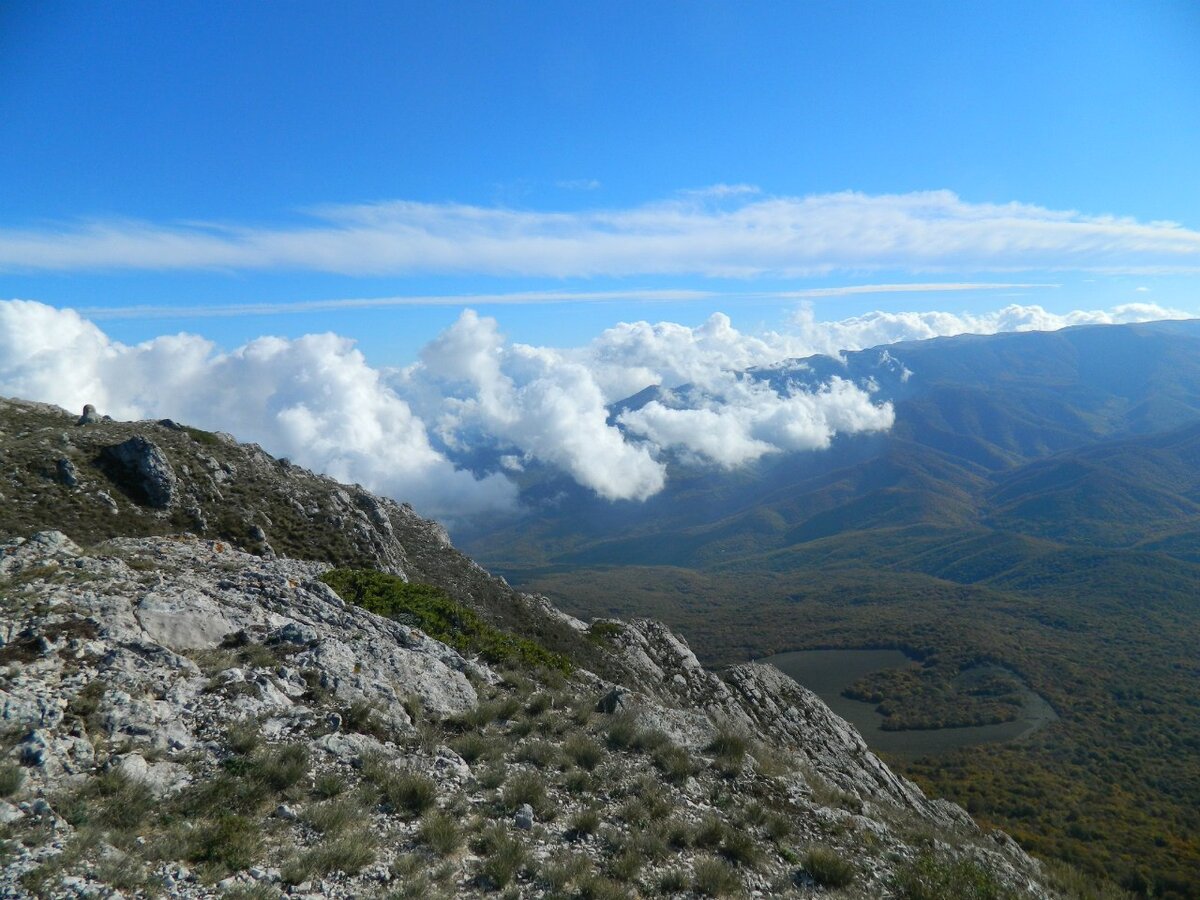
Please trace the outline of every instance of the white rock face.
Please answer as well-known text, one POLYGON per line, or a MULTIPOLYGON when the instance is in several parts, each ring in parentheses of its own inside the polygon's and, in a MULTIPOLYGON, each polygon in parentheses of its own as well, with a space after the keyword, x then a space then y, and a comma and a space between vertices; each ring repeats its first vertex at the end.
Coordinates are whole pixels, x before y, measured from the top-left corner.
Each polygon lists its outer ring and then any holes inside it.
MULTIPOLYGON (((214 727, 239 718, 278 717, 300 721, 311 714, 303 699, 311 687, 306 678, 344 704, 369 703, 394 727, 410 727, 403 701, 413 696, 438 716, 472 709, 478 699, 468 673, 490 682, 496 677, 484 667, 414 629, 347 605, 316 577, 328 567, 322 564, 255 557, 220 542, 186 538, 118 539, 86 553, 63 535, 51 532, 0 544, 0 572, 19 581, 22 572, 55 572, 55 577, 31 583, 20 614, 5 623, 0 659, 8 659, 7 677, 0 692, 0 720, 11 728, 32 729, 21 747, 27 761, 49 778, 91 764, 89 736, 57 734, 66 707, 87 694, 96 708, 89 719, 106 740, 119 736, 146 750, 186 749, 209 737, 214 727), (288 665, 231 666, 208 676, 196 662, 221 651, 223 645, 254 643, 281 648, 288 665)), ((180 779, 133 752, 122 758, 121 771, 166 792, 180 779)))

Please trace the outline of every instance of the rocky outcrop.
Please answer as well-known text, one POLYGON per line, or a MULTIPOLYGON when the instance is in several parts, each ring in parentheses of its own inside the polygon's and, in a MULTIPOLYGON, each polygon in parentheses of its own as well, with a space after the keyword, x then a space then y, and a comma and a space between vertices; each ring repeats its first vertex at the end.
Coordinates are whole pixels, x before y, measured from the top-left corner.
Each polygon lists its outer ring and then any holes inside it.
POLYGON ((103 449, 100 456, 101 462, 107 466, 115 479, 136 496, 144 499, 147 504, 156 508, 168 508, 175 502, 178 480, 167 457, 159 447, 143 435, 136 435, 121 443, 103 449))
POLYGON ((804 896, 813 882, 793 848, 819 847, 853 861, 851 871, 864 896, 894 897, 900 872, 929 856, 970 867, 1023 896, 1044 897, 1036 864, 1008 840, 981 834, 960 811, 933 804, 871 755, 854 732, 806 691, 765 666, 738 667, 724 681, 702 667, 684 642, 654 621, 594 629, 627 677, 621 686, 582 669, 566 680, 534 671, 504 675, 415 629, 348 604, 319 579, 328 564, 260 556, 198 537, 115 538, 86 552, 58 531, 0 543, 0 734, 8 735, 0 769, 20 772, 20 786, 0 807, 7 834, 19 836, 0 880, 0 896, 99 896, 114 886, 187 898, 215 897, 234 889, 350 898, 388 887, 410 896, 487 896, 509 876, 518 897, 540 897, 564 879, 578 878, 581 894, 642 895, 665 878, 703 891, 707 872, 719 871, 757 896, 804 896), (431 829, 411 809, 426 813, 475 851, 447 856, 432 884, 431 829), (489 861, 498 840, 524 861, 507 877, 489 861), (244 840, 238 828, 271 833, 235 852, 207 842, 244 840), (122 875, 104 864, 105 852, 121 854, 122 875), (745 748, 728 747, 730 729, 745 737, 745 748), (931 828, 942 837, 936 846, 922 844, 931 828))
POLYGON ((582 623, 541 598, 518 593, 454 549, 443 529, 402 504, 321 477, 226 437, 171 423, 119 423, 93 417, 84 429, 63 431, 66 413, 42 405, 0 400, 8 478, 0 519, 0 689, 0 844, 8 840, 0 896, 100 897, 111 891, 184 897, 314 895, 484 896, 508 884, 518 896, 641 896, 675 883, 681 896, 713 890, 711 877, 757 896, 808 896, 818 884, 802 860, 813 847, 850 861, 849 874, 861 896, 899 897, 902 876, 919 865, 960 866, 1018 896, 1045 897, 1038 865, 1002 835, 983 834, 957 806, 929 799, 872 755, 858 734, 812 694, 772 668, 747 664, 718 675, 704 668, 684 640, 656 621, 582 623), (571 671, 502 671, 417 629, 349 604, 320 579, 333 564, 363 566, 434 586, 496 627, 570 657, 571 671), (519 859, 507 875, 496 859, 519 859))
MULTIPOLYGON (((619 629, 611 641, 635 675, 633 681, 640 691, 680 710, 700 712, 712 725, 707 733, 700 723, 691 728, 692 742, 706 739, 718 723, 732 727, 747 735, 785 747, 803 757, 809 767, 831 785, 862 802, 886 802, 898 804, 942 826, 973 827, 969 816, 956 805, 929 801, 917 786, 895 774, 869 750, 864 740, 850 724, 832 712, 820 698, 770 665, 751 664, 733 667, 720 677, 703 667, 685 641, 656 620, 638 620, 628 623, 608 622, 619 629)), ((616 700, 606 698, 612 708, 636 705, 630 699, 616 700)), ((687 732, 675 731, 678 739, 688 742, 687 732)))

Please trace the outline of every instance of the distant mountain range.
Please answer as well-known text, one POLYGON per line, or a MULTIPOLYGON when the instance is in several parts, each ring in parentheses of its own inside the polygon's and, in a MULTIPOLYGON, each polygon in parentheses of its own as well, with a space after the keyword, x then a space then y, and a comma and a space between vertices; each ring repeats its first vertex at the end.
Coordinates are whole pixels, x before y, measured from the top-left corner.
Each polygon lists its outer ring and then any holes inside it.
MULTIPOLYGON (((894 404, 895 425, 885 434, 838 436, 828 450, 773 455, 733 471, 672 461, 667 489, 642 504, 603 502, 548 469, 529 469, 521 485, 528 512, 518 521, 486 524, 457 536, 465 550, 524 590, 541 591, 579 614, 652 614, 682 630, 705 660, 719 665, 791 648, 896 646, 925 658, 928 688, 947 692, 955 674, 985 659, 1017 670, 1057 708, 1061 722, 1022 743, 914 763, 906 769, 1012 831, 1028 845, 1116 875, 1131 889, 1195 897, 1200 873, 1200 670, 1195 654, 1200 627, 1200 320, 935 339, 784 363, 743 373, 778 389, 817 387, 836 375, 874 389, 874 399, 894 404)), ((613 414, 648 403, 695 404, 699 388, 648 388, 615 406, 613 414)))
MULTIPOLYGON (((1198 508, 1197 438, 1200 426, 1200 321, 1120 326, 1090 326, 1051 332, 944 338, 848 353, 843 360, 815 356, 745 373, 782 391, 791 386, 814 387, 835 376, 877 386, 876 399, 893 402, 897 421, 888 434, 839 436, 830 450, 779 454, 731 472, 674 463, 666 491, 644 503, 612 503, 597 499, 548 469, 533 470, 521 485, 531 512, 516 523, 462 533, 463 545, 493 565, 509 570, 549 565, 612 564, 707 565, 802 544, 847 531, 921 524, 959 529, 967 527, 1114 547, 1161 540, 1156 549, 1193 554, 1199 544, 1185 533, 1198 508)), ((616 405, 614 413, 655 401, 686 406, 691 387, 671 389, 652 387, 616 405)))

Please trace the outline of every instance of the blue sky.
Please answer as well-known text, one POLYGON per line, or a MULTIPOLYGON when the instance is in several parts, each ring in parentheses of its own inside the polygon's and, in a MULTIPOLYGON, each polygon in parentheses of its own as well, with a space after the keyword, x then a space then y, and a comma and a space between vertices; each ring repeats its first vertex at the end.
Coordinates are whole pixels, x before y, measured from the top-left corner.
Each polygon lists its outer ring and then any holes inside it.
MULTIPOLYGON (((757 200, 857 192, 873 197, 948 190, 967 204, 1027 204, 1053 211, 1200 226, 1200 185, 1194 157, 1200 142, 1200 9, 1189 3, 438 3, 15 3, 0 11, 0 231, 54 241, 92 223, 170 230, 210 223, 236 229, 311 229, 314 209, 398 201, 533 213, 630 212, 716 185, 753 185, 760 193, 726 197, 722 209, 757 200)), ((566 302, 537 307, 470 304, 494 313, 514 339, 576 344, 621 319, 699 321, 718 308, 745 328, 776 327, 796 300, 765 295, 833 286, 904 282, 1035 283, 1059 287, 813 299, 818 315, 829 319, 873 309, 991 309, 1013 300, 1054 309, 1108 307, 1138 298, 1194 310, 1199 253, 1113 261, 1044 255, 1028 261, 975 254, 946 260, 838 259, 824 271, 782 271, 777 261, 749 275, 714 273, 686 263, 662 272, 626 260, 592 269, 498 272, 467 258, 450 269, 345 265, 340 271, 315 270, 296 259, 243 267, 221 259, 164 267, 149 249, 132 265, 97 254, 28 267, 21 246, 0 259, 0 295, 82 308, 245 305, 417 295, 450 298, 445 305, 210 318, 105 318, 105 331, 125 341, 188 328, 230 346, 254 336, 330 329, 356 337, 373 360, 398 364, 458 315, 457 295, 694 290, 720 296, 684 302, 566 302)))
POLYGON ((817 394, 770 394, 738 382, 729 372, 790 357, 942 335, 1200 314, 1200 7, 1192 2, 560 2, 5 2, 0 9, 0 392, 77 408, 87 401, 120 418, 167 417, 233 432, 301 463, 369 486, 451 519, 520 505, 512 474, 533 463, 555 467, 603 498, 638 501, 663 489, 668 457, 731 469, 776 452, 821 450, 836 433, 890 428, 892 410, 866 386, 835 382, 817 394), (704 408, 681 410, 650 404, 613 426, 609 405, 651 384, 701 386, 704 408))

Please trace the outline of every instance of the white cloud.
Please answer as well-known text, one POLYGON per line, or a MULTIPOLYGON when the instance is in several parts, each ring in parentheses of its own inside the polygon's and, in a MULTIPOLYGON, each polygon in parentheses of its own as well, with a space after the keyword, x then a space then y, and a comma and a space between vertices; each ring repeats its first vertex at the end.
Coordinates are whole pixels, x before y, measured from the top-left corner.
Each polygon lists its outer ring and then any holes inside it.
POLYGON ((774 452, 827 448, 836 433, 857 433, 888 430, 894 422, 894 411, 889 403, 873 404, 868 392, 846 380, 835 378, 819 392, 799 391, 781 395, 763 383, 728 378, 720 389, 706 391, 706 398, 693 408, 675 409, 655 400, 639 409, 622 413, 618 420, 632 432, 645 437, 660 447, 680 450, 687 456, 731 469, 774 452))
POLYGON ((720 293, 715 291, 677 288, 658 289, 594 291, 528 291, 497 293, 410 295, 363 298, 334 298, 322 300, 194 305, 149 305, 81 307, 76 310, 92 320, 167 318, 204 318, 298 314, 319 312, 416 307, 467 307, 499 305, 510 306, 561 304, 631 302, 644 303, 674 303, 698 301, 723 301, 735 304, 742 298, 781 301, 870 294, 997 291, 1013 291, 1036 288, 1055 288, 1059 285, 1005 282, 995 283, 926 283, 848 285, 793 291, 720 293))
POLYGON ((134 346, 117 343, 72 311, 58 311, 34 302, 0 302, 0 393, 54 403, 76 411, 88 402, 119 419, 171 417, 197 426, 234 432, 241 440, 258 442, 273 453, 347 481, 357 481, 383 493, 412 501, 429 514, 466 515, 486 509, 511 507, 516 500, 513 485, 498 474, 480 480, 456 468, 431 445, 423 424, 346 339, 330 334, 309 335, 296 340, 262 337, 228 354, 218 353, 210 342, 192 335, 165 336, 134 346))
POLYGON ((54 229, 0 231, 0 269, 43 270, 114 269, 285 269, 356 274, 458 273, 566 277, 660 274, 746 277, 758 275, 794 276, 843 271, 971 271, 1070 270, 1109 272, 1200 271, 1200 232, 1177 224, 1055 210, 1028 204, 969 203, 947 190, 876 196, 850 192, 799 197, 771 197, 743 185, 721 185, 702 191, 682 192, 673 199, 629 208, 555 212, 403 201, 313 209, 314 224, 285 227, 254 227, 234 224, 182 225, 108 220, 54 229))
POLYGON ((495 320, 468 311, 423 349, 420 360, 402 371, 373 369, 348 338, 318 333, 291 340, 263 336, 227 353, 195 334, 167 335, 133 346, 118 343, 77 313, 17 299, 0 303, 0 394, 52 402, 77 411, 85 402, 122 419, 171 417, 201 427, 226 430, 307 466, 413 503, 425 513, 456 519, 486 510, 511 508, 517 498, 509 477, 537 461, 560 470, 603 498, 641 500, 662 490, 668 476, 666 452, 684 460, 732 468, 773 453, 825 448, 835 435, 884 430, 892 425, 892 407, 873 398, 870 387, 835 378, 818 390, 774 390, 766 383, 737 376, 741 370, 820 352, 834 353, 902 340, 949 334, 1059 328, 1071 324, 1144 321, 1185 315, 1146 303, 1056 315, 1036 306, 1013 306, 985 315, 940 312, 876 313, 836 322, 817 322, 810 310, 801 310, 788 331, 746 335, 720 312, 696 328, 667 322, 620 323, 579 348, 554 349, 509 342, 495 320), (668 389, 692 385, 680 404, 664 396, 609 421, 609 405, 653 384, 668 389), (463 468, 468 463, 491 473, 477 476, 463 468))
POLYGON ((606 399, 587 367, 551 349, 508 344, 500 334, 496 321, 466 310, 456 323, 423 349, 420 362, 396 376, 394 383, 434 425, 436 433, 449 447, 464 447, 485 436, 566 471, 577 481, 607 499, 644 499, 663 489, 666 468, 653 458, 646 447, 629 443, 607 421, 606 399))

